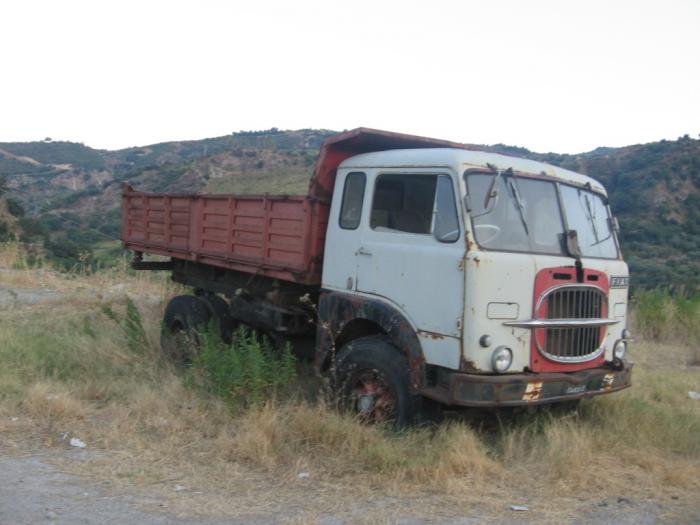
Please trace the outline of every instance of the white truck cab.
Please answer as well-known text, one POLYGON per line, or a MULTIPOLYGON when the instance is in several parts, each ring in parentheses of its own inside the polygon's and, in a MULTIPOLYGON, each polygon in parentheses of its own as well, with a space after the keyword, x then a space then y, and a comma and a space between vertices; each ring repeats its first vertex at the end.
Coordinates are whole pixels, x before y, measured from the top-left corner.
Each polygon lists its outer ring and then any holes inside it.
POLYGON ((371 303, 373 309, 386 310, 414 332, 419 350, 407 356, 415 388, 423 395, 445 403, 472 406, 489 406, 560 401, 629 387, 629 366, 622 361, 630 335, 626 328, 628 270, 619 250, 615 221, 608 206, 605 189, 591 177, 538 162, 491 153, 450 148, 425 148, 372 152, 347 158, 338 168, 328 224, 322 278, 323 294, 346 297, 355 304, 371 303), (416 375, 413 361, 419 361, 424 371, 416 375))

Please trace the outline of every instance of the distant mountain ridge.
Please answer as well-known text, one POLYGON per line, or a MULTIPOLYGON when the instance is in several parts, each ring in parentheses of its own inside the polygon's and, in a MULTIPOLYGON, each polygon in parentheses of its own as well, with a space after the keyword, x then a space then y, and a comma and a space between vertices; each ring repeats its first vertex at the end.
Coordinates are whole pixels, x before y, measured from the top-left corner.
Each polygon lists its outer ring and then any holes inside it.
MULTIPOLYGON (((0 176, 6 176, 10 196, 21 202, 28 215, 20 220, 29 232, 24 236, 28 240, 48 240, 50 246, 66 246, 63 255, 70 262, 72 252, 83 253, 99 242, 119 238, 119 195, 121 182, 128 181, 141 189, 155 191, 177 191, 305 193, 320 143, 334 131, 309 129, 285 131, 274 129, 234 133, 230 135, 200 140, 171 142, 111 151, 94 149, 79 143, 51 141, 0 144, 0 176)), ((632 271, 633 283, 646 287, 660 286, 691 291, 700 290, 700 141, 684 135, 676 141, 662 141, 619 148, 601 147, 589 152, 574 155, 532 152, 526 149, 502 144, 483 146, 484 150, 538 160, 590 175, 606 185, 613 210, 621 221, 623 251, 632 271)))

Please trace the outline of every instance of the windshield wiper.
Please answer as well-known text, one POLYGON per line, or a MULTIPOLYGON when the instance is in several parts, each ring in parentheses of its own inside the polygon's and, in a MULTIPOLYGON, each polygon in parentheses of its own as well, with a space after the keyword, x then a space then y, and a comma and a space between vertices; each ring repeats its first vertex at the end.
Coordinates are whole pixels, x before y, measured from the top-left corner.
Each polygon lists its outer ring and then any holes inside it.
POLYGON ((527 235, 529 235, 529 232, 525 216, 524 207, 522 200, 513 178, 509 178, 508 185, 510 188, 514 198, 518 212, 524 228, 527 235))
POLYGON ((589 218, 590 219, 596 243, 593 245, 601 243, 599 236, 595 218, 592 208, 589 196, 586 192, 584 195, 587 210, 589 218))
MULTIPOLYGON (((497 185, 500 178, 502 174, 502 170, 497 170, 486 193, 484 203, 484 209, 487 210, 489 209, 489 204, 491 200, 497 197, 498 193, 497 185)), ((487 165, 492 169, 496 169, 495 166, 487 165)))

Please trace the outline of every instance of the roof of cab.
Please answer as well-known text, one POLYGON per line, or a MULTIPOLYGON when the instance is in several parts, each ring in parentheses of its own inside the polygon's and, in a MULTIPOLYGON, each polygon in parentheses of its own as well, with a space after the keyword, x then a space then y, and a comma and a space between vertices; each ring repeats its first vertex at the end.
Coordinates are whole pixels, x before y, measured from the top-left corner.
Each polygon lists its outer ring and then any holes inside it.
POLYGON ((353 156, 340 163, 339 168, 368 168, 373 167, 380 168, 437 167, 442 166, 457 167, 459 172, 469 168, 486 168, 491 165, 503 170, 510 168, 517 172, 539 175, 543 174, 562 181, 582 185, 590 184, 593 190, 606 194, 605 188, 596 180, 585 175, 537 161, 487 152, 452 148, 423 148, 419 149, 399 149, 366 153, 353 156))

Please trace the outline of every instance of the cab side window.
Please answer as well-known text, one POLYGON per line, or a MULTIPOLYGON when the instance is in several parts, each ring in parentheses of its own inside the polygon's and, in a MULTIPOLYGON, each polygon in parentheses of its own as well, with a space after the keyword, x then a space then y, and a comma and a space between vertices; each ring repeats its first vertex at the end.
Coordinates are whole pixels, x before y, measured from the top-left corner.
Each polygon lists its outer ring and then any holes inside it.
POLYGON ((378 177, 376 181, 370 223, 371 228, 380 231, 392 230, 396 231, 421 234, 427 234, 431 233, 433 207, 435 194, 437 175, 407 175, 385 174, 378 177))
POLYGON ((339 222, 341 228, 353 230, 359 226, 361 219, 366 180, 365 174, 361 172, 352 172, 347 175, 345 182, 339 222))
POLYGON ((369 227, 377 231, 402 232, 418 234, 433 234, 439 242, 455 242, 459 237, 460 231, 453 187, 451 178, 445 175, 419 175, 385 174, 379 176, 376 181, 369 227))

